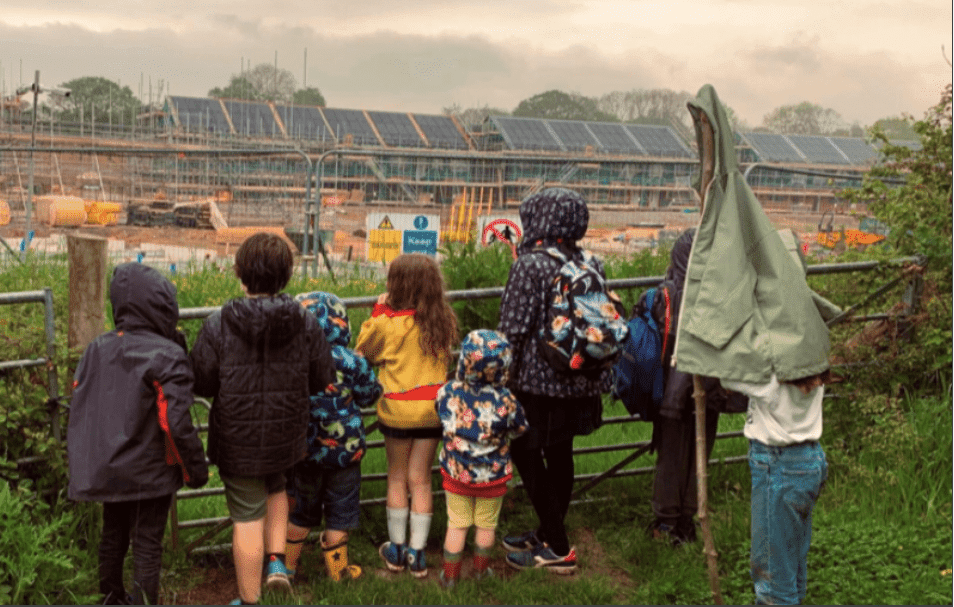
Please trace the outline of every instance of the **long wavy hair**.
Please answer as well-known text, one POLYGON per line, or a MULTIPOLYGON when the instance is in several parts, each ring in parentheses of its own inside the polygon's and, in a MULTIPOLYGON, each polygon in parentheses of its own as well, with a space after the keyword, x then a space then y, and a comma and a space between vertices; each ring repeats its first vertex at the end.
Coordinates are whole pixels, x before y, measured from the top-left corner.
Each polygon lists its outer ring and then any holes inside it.
POLYGON ((445 295, 445 282, 439 267, 432 257, 421 254, 401 254, 390 263, 387 276, 388 304, 393 310, 415 309, 415 321, 421 329, 421 345, 424 351, 434 356, 449 355, 451 348, 459 339, 457 318, 445 295))

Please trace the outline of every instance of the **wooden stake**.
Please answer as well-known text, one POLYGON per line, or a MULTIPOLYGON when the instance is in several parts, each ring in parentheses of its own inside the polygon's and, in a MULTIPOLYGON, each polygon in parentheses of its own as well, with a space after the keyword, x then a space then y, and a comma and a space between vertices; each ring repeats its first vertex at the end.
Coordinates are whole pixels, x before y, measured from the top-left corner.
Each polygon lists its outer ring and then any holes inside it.
POLYGON ((698 513, 704 541, 704 553, 707 559, 708 575, 714 603, 720 605, 724 604, 721 594, 718 570, 718 556, 714 543, 708 511, 707 472, 706 418, 706 396, 701 377, 693 374, 693 396, 695 403, 696 448, 696 473, 697 479, 698 513))

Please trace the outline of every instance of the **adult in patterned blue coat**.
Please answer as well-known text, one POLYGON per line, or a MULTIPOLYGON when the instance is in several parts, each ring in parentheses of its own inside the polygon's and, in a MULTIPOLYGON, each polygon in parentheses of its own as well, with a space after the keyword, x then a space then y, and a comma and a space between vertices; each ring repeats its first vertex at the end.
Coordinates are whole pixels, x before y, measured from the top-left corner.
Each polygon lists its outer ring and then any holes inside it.
MULTIPOLYGON (((610 370, 597 377, 560 373, 541 357, 536 337, 544 321, 551 281, 559 270, 560 262, 540 247, 559 247, 568 257, 583 258, 578 242, 587 232, 589 215, 585 200, 576 192, 562 188, 549 188, 527 198, 519 207, 524 233, 501 300, 499 329, 513 345, 513 361, 508 385, 524 408, 529 426, 528 432, 513 442, 512 457, 541 524, 536 530, 504 538, 503 545, 512 552, 506 559, 514 568, 538 567, 561 573, 572 573, 576 568, 576 553, 570 546, 564 523, 572 491, 574 470, 572 449, 574 436, 588 434, 600 426, 602 413, 601 393, 611 390, 610 370)), ((605 273, 597 258, 598 272, 605 273)))

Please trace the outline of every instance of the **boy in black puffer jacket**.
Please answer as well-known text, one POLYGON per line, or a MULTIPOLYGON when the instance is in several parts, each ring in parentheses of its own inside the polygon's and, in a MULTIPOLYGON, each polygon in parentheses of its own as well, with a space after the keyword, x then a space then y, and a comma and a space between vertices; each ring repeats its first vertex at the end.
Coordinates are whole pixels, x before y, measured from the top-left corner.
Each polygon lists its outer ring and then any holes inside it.
POLYGON ((286 294, 279 294, 291 277, 294 259, 288 245, 277 235, 259 232, 246 240, 236 253, 235 270, 248 297, 232 299, 205 321, 192 350, 196 394, 215 398, 210 414, 209 459, 218 466, 226 491, 226 500, 233 523, 233 551, 241 603, 255 603, 259 598, 264 557, 269 588, 290 589, 290 584, 284 560, 288 514, 285 472, 305 456, 310 407, 309 395, 323 392, 335 379, 335 368, 327 341, 314 316, 286 294))
POLYGON ((158 604, 158 595, 163 536, 172 496, 185 483, 196 489, 208 480, 208 469, 200 440, 190 418, 193 378, 183 337, 175 331, 179 313, 175 286, 155 269, 133 262, 115 267, 109 288, 116 329, 97 337, 87 347, 76 370, 67 437, 70 476, 69 495, 72 500, 103 502, 103 529, 99 552, 99 578, 105 604, 158 604), (134 562, 134 586, 132 596, 127 595, 123 582, 123 563, 132 539, 134 562))

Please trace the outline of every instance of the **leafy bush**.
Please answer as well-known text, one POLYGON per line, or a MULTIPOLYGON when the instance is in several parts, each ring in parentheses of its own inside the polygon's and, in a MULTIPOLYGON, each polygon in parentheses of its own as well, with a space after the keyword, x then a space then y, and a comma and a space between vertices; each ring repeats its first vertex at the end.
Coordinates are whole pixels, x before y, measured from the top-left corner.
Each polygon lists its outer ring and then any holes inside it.
MULTIPOLYGON (((443 251, 442 270, 449 291, 496 287, 505 286, 513 261, 510 248, 503 246, 478 247, 474 242, 463 244, 452 243, 443 251)), ((458 318, 460 332, 462 336, 474 329, 483 328, 496 328, 499 318, 499 299, 490 299, 468 300, 455 302, 453 306, 458 318)))
POLYGON ((91 509, 79 508, 56 509, 37 499, 34 494, 23 490, 13 490, 5 483, 0 483, 0 604, 40 604, 91 603, 96 567, 93 558, 79 540, 85 536, 81 527, 91 509))
POLYGON ((886 253, 896 255, 923 255, 927 262, 924 291, 920 300, 922 316, 917 328, 917 338, 902 353, 890 353, 890 363, 896 367, 894 392, 903 387, 908 393, 924 390, 936 393, 939 386, 951 386, 951 352, 953 315, 950 306, 952 287, 952 225, 954 221, 952 202, 952 86, 947 84, 938 103, 912 126, 919 136, 919 149, 892 144, 882 132, 875 130, 873 136, 878 141, 884 161, 867 173, 860 188, 843 190, 842 195, 849 201, 866 203, 869 210, 891 229, 887 239, 886 253))

